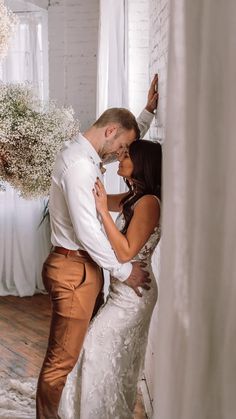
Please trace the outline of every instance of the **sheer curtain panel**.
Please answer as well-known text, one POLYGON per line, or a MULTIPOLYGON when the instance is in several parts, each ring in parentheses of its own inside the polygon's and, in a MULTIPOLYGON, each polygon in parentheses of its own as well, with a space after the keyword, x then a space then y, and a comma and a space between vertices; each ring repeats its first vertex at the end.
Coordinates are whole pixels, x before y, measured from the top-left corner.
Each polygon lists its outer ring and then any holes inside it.
MULTIPOLYGON (((45 205, 45 199, 27 200, 21 198, 17 192, 6 184, 6 192, 0 192, 0 229, 1 233, 0 248, 0 295, 6 295, 10 294, 22 296, 31 295, 44 289, 41 278, 42 265, 50 249, 50 238, 49 225, 46 221, 39 227, 45 205)), ((19 20, 19 24, 11 44, 8 55, 2 64, 1 71, 1 79, 5 82, 30 82, 33 86, 41 99, 46 99, 48 94, 47 73, 47 64, 45 60, 47 55, 47 43, 45 39, 47 32, 47 17, 45 11, 39 12, 26 11, 17 13, 19 20)))
MULTIPOLYGON (((107 109, 113 107, 123 107, 128 108, 127 85, 126 35, 127 30, 125 9, 126 5, 124 0, 100 0, 100 22, 98 52, 98 70, 97 93, 97 117, 107 109)), ((112 193, 118 193, 125 188, 123 180, 117 176, 118 163, 108 164, 105 179, 106 188, 112 193)))
POLYGON ((213 0, 202 1, 170 0, 170 28, 167 125, 164 159, 164 200, 161 278, 157 340, 158 355, 155 367, 155 384, 154 419, 234 419, 236 412, 236 357, 235 353, 236 339, 236 225, 235 221, 236 207, 236 166, 235 162, 236 150, 235 131, 236 109, 235 103, 236 93, 236 35, 236 1, 213 0))

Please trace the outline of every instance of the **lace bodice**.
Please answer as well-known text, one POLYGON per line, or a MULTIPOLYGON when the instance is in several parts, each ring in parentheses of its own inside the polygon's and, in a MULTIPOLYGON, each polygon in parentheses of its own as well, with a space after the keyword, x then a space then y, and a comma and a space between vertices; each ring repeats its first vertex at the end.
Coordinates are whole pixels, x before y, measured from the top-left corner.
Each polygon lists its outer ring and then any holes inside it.
MULTIPOLYGON (((148 240, 139 252, 133 259, 132 261, 150 261, 150 260, 155 249, 160 239, 161 235, 161 227, 159 222, 159 225, 155 228, 153 232, 150 236, 148 240)), ((121 231, 125 225, 125 221, 123 213, 121 212, 118 216, 116 220, 116 224, 119 230, 121 231)), ((157 201, 158 200, 160 206, 160 202, 158 198, 156 197, 157 201)), ((135 205, 136 205, 138 201, 136 201, 135 205)))

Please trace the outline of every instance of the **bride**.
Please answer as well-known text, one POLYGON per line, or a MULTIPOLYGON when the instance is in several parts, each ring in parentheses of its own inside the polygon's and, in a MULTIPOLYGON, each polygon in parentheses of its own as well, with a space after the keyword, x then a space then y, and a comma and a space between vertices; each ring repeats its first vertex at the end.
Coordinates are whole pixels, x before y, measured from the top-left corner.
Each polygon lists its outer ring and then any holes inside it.
POLYGON ((140 299, 141 289, 135 294, 134 290, 112 277, 108 297, 106 302, 90 325, 79 360, 69 376, 61 398, 60 414, 63 419, 132 419, 136 399, 137 383, 142 369, 146 349, 149 325, 158 294, 157 285, 151 266, 151 256, 160 239, 161 166, 162 158, 162 153, 160 144, 147 141, 136 141, 131 144, 129 151, 120 160, 118 175, 124 177, 129 188, 129 193, 117 195, 107 195, 102 184, 98 179, 93 190, 97 210, 100 215, 108 238, 117 257, 120 262, 133 261, 139 261, 143 263, 148 271, 151 280, 149 290, 142 290, 143 295, 140 299), (115 225, 109 211, 120 212, 115 225))

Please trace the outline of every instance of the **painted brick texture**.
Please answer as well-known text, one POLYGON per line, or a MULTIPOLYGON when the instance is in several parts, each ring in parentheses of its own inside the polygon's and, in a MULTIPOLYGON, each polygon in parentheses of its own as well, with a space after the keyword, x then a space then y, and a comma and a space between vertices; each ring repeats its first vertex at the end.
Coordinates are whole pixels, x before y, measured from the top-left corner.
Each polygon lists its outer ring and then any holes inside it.
MULTIPOLYGON (((163 142, 164 138, 164 134, 166 114, 167 61, 168 59, 168 34, 169 12, 169 5, 168 0, 149 0, 150 24, 150 49, 149 54, 150 74, 159 73, 159 104, 157 113, 153 124, 150 130, 150 137, 154 140, 158 139, 163 142)), ((158 310, 158 302, 154 311, 150 328, 148 344, 145 365, 145 375, 151 399, 153 399, 155 381, 153 375, 155 362, 158 356, 158 337, 157 332, 158 310)), ((153 268, 156 278, 160 278, 160 262, 161 242, 154 254, 152 260, 153 268)), ((159 283, 160 289, 162 285, 159 283)))
POLYGON ((169 12, 169 4, 168 0, 149 0, 150 10, 150 55, 149 53, 150 61, 150 74, 159 73, 159 88, 160 98, 158 112, 150 133, 151 138, 155 140, 156 139, 163 141, 164 136, 166 105, 166 93, 167 71, 168 49, 168 34, 169 12))
POLYGON ((89 126, 95 120, 96 112, 96 97, 97 63, 98 32, 99 18, 99 0, 65 0, 51 0, 48 10, 49 52, 49 83, 50 97, 56 99, 59 103, 72 106, 80 120, 82 130, 89 126))

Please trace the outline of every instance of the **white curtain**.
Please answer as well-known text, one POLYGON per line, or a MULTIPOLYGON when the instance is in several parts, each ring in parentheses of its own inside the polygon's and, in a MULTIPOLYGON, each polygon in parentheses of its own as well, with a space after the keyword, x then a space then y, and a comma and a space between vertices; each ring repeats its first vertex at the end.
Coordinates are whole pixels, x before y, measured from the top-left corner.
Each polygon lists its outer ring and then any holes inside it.
POLYGON ((125 19, 125 0, 100 0, 100 22, 99 35, 98 58, 98 79, 97 102, 97 117, 108 108, 113 107, 127 107, 128 103, 127 90, 126 48, 125 35, 126 28, 125 19))
POLYGON ((43 211, 45 203, 43 199, 35 200, 25 200, 19 197, 15 190, 8 186, 6 192, 0 192, 0 226, 1 230, 0 253, 0 295, 15 295, 24 296, 31 295, 44 289, 41 278, 42 265, 49 251, 50 245, 50 233, 48 221, 46 219, 40 227, 43 215, 43 211))
MULTIPOLYGON (((97 106, 97 117, 107 109, 113 107, 128 107, 127 82, 126 49, 126 35, 125 0, 100 0, 100 24, 99 33, 98 56, 97 106)), ((124 183, 122 179, 117 176, 117 162, 107 166, 107 170, 105 178, 105 182, 108 192, 117 193, 124 190, 124 183)))
MULTIPOLYGON (((46 201, 45 199, 29 200, 22 199, 17 192, 8 185, 6 185, 6 192, 0 192, 0 229, 1 233, 0 248, 0 295, 6 295, 10 294, 22 296, 31 295, 44 289, 41 278, 41 271, 43 262, 50 249, 49 225, 46 221, 40 226, 46 201)), ((18 13, 20 21, 15 35, 12 41, 7 58, 2 64, 1 73, 1 79, 5 82, 23 82, 28 81, 32 84, 41 99, 45 98, 42 34, 42 16, 39 12, 18 13)))
POLYGON ((8 82, 20 82, 18 83, 30 82, 41 100, 47 99, 47 94, 46 90, 48 89, 46 77, 45 66, 47 67, 47 63, 45 63, 45 56, 44 49, 47 49, 47 45, 42 45, 43 37, 43 32, 46 32, 46 11, 34 12, 28 11, 30 12, 21 12, 17 13, 19 23, 10 44, 8 54, 1 66, 1 80, 8 82))
POLYGON ((155 368, 155 384, 154 419, 234 419, 236 414, 236 303, 236 185, 236 149, 235 132, 236 110, 236 0, 202 0, 196 1, 170 0, 170 30, 166 141, 164 147, 164 203, 161 278, 157 343, 158 356, 155 368))

